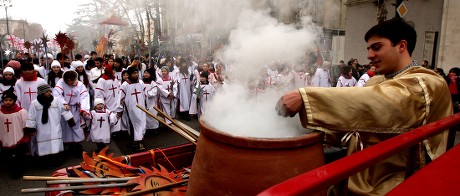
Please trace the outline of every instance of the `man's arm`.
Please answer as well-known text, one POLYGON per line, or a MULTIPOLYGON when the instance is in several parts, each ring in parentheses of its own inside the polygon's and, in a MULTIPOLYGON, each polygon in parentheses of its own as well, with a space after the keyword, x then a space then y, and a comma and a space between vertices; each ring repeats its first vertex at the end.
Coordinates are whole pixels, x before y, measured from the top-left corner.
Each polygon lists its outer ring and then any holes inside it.
POLYGON ((293 117, 302 110, 304 109, 304 105, 303 100, 299 91, 297 90, 287 93, 280 98, 276 106, 276 110, 277 110, 279 115, 282 116, 286 117, 288 116, 293 117))

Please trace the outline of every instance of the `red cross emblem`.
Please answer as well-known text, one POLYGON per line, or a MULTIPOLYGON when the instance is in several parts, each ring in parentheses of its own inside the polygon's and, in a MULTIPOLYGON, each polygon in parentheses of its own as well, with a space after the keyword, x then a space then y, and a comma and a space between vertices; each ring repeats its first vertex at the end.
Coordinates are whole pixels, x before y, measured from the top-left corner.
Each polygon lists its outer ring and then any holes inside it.
POLYGON ((30 99, 32 102, 32 94, 35 93, 35 94, 38 92, 35 92, 31 91, 31 90, 30 86, 28 89, 29 91, 23 93, 25 94, 29 94, 30 99))
POLYGON ((206 102, 207 100, 207 95, 210 94, 206 91, 203 92, 203 93, 205 96, 206 102))
POLYGON ((96 120, 100 122, 100 128, 102 128, 102 123, 106 120, 104 119, 103 118, 101 115, 100 119, 96 120))
POLYGON ((114 91, 113 92, 113 96, 115 97, 115 89, 117 89, 116 86, 115 88, 113 84, 111 84, 112 88, 107 89, 110 90, 114 91))
POLYGON ((5 120, 7 121, 3 123, 7 126, 7 132, 9 132, 9 125, 13 123, 8 121, 10 120, 8 119, 5 120))
POLYGON ((138 92, 136 88, 133 94, 132 92, 131 95, 135 95, 136 97, 136 103, 138 103, 138 94, 142 93, 140 92, 138 92))
POLYGON ((71 89, 70 94, 66 94, 66 96, 69 96, 69 103, 68 101, 69 105, 71 103, 72 97, 76 97, 76 94, 73 94, 73 89, 72 91, 71 89))

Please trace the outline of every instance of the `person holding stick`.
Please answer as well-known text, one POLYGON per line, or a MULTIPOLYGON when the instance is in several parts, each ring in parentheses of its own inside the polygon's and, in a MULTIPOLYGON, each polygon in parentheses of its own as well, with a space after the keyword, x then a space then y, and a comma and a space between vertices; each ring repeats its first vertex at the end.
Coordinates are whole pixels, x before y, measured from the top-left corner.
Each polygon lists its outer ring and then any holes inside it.
MULTIPOLYGON (((413 27, 404 20, 399 18, 395 18, 376 25, 369 30, 365 36, 368 52, 367 58, 375 65, 378 74, 370 79, 364 87, 332 88, 306 87, 286 94, 279 99, 276 108, 279 115, 293 117, 298 113, 303 126, 307 128, 326 132, 326 143, 334 145, 340 145, 340 139, 343 135, 343 143, 348 146, 348 154, 355 152, 407 131, 452 115, 452 106, 447 85, 444 79, 431 70, 419 66, 412 60, 411 55, 416 45, 416 32, 413 27)), ((414 162, 409 162, 411 153, 405 152, 395 155, 349 178, 348 189, 358 195, 384 195, 403 181, 408 173, 424 166, 427 162, 436 158, 446 151, 448 131, 445 131, 419 144, 416 148, 417 157, 414 162)))
POLYGON ((145 150, 143 142, 144 137, 146 130, 146 114, 135 107, 139 104, 144 105, 146 96, 145 89, 145 85, 143 81, 139 80, 138 73, 138 69, 134 66, 130 66, 127 71, 128 76, 129 74, 128 80, 123 83, 120 87, 120 89, 117 107, 114 112, 117 112, 118 118, 122 116, 124 112, 126 112, 129 120, 129 124, 128 133, 132 136, 133 142, 133 146, 137 151, 141 151, 145 150))

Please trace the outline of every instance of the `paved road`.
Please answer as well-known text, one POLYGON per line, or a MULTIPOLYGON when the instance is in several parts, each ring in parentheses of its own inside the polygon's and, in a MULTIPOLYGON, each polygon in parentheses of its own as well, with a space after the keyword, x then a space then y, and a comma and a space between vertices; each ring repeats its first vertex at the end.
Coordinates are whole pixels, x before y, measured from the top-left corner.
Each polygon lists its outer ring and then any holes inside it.
MULTIPOLYGON (((7 163, 4 162, 4 158, 0 156, 0 195, 14 196, 19 195, 28 195, 32 196, 39 195, 43 196, 45 193, 21 194, 20 190, 24 188, 38 188, 45 187, 45 182, 39 181, 24 181, 21 179, 12 179, 8 174, 8 168, 7 163)), ((169 129, 161 127, 156 132, 150 131, 146 133, 144 142, 146 149, 152 149, 188 143, 188 141, 169 129)), ((37 164, 37 160, 33 158, 28 158, 25 163, 25 168, 24 175, 46 176, 50 176, 52 172, 60 168, 77 165, 81 163, 83 158, 70 155, 65 155, 63 165, 55 168, 45 168, 37 164)), ((114 153, 114 156, 126 155, 136 153, 130 146, 129 136, 123 134, 113 139, 109 147, 109 153, 114 153)), ((83 142, 83 149, 87 152, 93 152, 96 148, 95 144, 89 142, 83 142)), ((198 121, 196 120, 184 121, 184 123, 196 130, 198 130, 198 121)))

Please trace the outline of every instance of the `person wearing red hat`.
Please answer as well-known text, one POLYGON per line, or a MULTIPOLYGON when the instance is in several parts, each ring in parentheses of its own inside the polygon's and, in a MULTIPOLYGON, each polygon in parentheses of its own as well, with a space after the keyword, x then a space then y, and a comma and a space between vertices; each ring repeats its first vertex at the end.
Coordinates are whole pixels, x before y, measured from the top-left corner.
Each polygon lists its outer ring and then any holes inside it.
MULTIPOLYGON (((106 109, 113 111, 116 109, 118 100, 117 99, 121 85, 119 80, 117 80, 114 74, 115 72, 112 68, 112 64, 106 64, 105 68, 104 69, 104 73, 98 81, 95 87, 95 98, 99 98, 103 100, 104 100, 106 109)), ((120 131, 120 123, 118 123, 110 127, 111 131, 111 132, 115 132, 120 131)), ((110 58, 109 61, 111 60, 110 58)))

